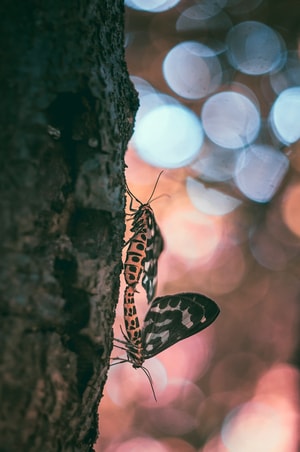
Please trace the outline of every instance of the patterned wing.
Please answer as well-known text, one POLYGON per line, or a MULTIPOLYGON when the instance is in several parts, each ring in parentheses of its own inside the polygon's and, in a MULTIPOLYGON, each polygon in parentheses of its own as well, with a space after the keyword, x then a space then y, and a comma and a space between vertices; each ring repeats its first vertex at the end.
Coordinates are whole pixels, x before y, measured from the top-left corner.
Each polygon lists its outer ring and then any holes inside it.
POLYGON ((218 306, 214 301, 203 295, 195 293, 179 293, 179 294, 160 297, 156 298, 152 303, 145 317, 144 324, 142 331, 142 341, 143 355, 144 359, 151 358, 176 343, 208 327, 216 318, 220 311, 218 306))
POLYGON ((150 303, 154 297, 156 291, 157 281, 157 270, 158 260, 161 253, 163 251, 164 245, 163 239, 158 225, 155 220, 154 214, 148 216, 148 231, 146 251, 146 256, 144 266, 144 275, 142 279, 142 285, 146 291, 148 303, 150 303))

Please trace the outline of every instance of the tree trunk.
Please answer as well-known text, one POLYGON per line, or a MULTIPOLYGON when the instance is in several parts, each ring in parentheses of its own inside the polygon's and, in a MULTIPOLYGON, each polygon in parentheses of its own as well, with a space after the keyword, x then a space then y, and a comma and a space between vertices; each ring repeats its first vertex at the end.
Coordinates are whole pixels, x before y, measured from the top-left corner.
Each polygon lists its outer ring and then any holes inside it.
POLYGON ((134 114, 137 108, 137 98, 130 82, 124 60, 123 37, 123 0, 11 1, 3 0, 0 7, 1 50, 1 234, 2 242, 0 283, 1 287, 1 365, 1 427, 0 452, 23 451, 90 451, 97 436, 98 424, 97 409, 105 381, 112 344, 112 328, 118 295, 124 227, 124 152, 132 131, 134 114))

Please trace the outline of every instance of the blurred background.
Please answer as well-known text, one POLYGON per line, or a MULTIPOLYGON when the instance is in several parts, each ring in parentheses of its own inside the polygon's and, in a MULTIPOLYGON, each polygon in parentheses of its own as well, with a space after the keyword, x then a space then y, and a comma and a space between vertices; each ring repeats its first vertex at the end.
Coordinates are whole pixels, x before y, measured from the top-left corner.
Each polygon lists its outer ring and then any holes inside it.
MULTIPOLYGON (((148 200, 160 171, 164 169, 154 196, 164 195, 151 204, 165 241, 165 248, 159 260, 157 296, 187 291, 200 292, 214 299, 222 310, 219 317, 209 328, 173 346, 145 363, 152 376, 158 402, 154 400, 149 382, 141 369, 134 369, 130 363, 119 364, 110 369, 103 399, 99 409, 101 437, 95 446, 97 452, 297 452, 299 417, 299 371, 300 179, 300 1, 232 0, 126 0, 126 57, 131 78, 139 94, 140 104, 133 136, 126 155, 128 185, 136 197, 144 203, 148 200)), ((124 284, 122 275, 120 296, 115 325, 115 337, 121 338, 120 326, 123 322, 122 300, 124 284)), ((136 296, 136 303, 141 321, 147 310, 145 293, 142 288, 136 296)), ((120 356, 120 350, 114 350, 113 356, 120 356)))

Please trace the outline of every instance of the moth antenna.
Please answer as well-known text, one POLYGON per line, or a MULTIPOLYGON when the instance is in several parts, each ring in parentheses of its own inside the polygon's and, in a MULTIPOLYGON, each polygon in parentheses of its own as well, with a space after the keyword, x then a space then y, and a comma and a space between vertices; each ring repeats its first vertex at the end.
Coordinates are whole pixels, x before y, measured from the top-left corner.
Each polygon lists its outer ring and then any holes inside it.
POLYGON ((142 366, 139 367, 144 371, 144 372, 147 377, 150 384, 153 395, 156 402, 157 402, 157 400, 154 388, 153 381, 152 377, 149 371, 146 367, 142 366))
MULTIPOLYGON (((155 191, 158 183, 161 176, 164 171, 163 169, 159 174, 155 183, 154 187, 148 200, 145 204, 149 204, 151 201, 155 191)), ((128 193, 131 198, 135 199, 136 202, 138 202, 138 204, 143 205, 143 203, 132 193, 127 184, 126 179, 125 181, 125 185, 127 193, 128 193)))
MULTIPOLYGON (((150 384, 154 399, 157 403, 157 398, 155 392, 153 382, 153 380, 150 373, 148 369, 143 366, 139 366, 141 367, 136 367, 138 368, 136 369, 141 368, 147 377, 150 384)), ((115 365, 127 362, 131 363, 130 362, 130 360, 124 358, 114 357, 116 358, 111 358, 111 360, 117 360, 119 361, 111 364, 110 363, 110 367, 114 366, 115 365)), ((120 347, 119 347, 117 348, 122 348, 120 347)))
POLYGON ((165 193, 163 194, 162 194, 158 196, 151 200, 152 203, 162 197, 166 196, 170 198, 171 196, 165 193))
POLYGON ((160 178, 162 174, 164 171, 163 169, 159 174, 155 183, 154 187, 150 196, 146 204, 149 204, 151 201, 154 194, 160 178))

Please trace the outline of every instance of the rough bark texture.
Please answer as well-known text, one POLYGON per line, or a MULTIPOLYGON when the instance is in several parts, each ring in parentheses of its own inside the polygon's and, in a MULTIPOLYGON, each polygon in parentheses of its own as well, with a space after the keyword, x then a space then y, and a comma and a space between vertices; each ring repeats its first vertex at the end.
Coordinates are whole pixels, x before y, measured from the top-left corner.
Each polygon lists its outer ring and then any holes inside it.
POLYGON ((123 158, 127 142, 131 135, 137 99, 130 82, 124 61, 123 38, 123 0, 9 1, 3 0, 0 7, 1 50, 1 239, 1 314, 0 347, 1 398, 0 451, 91 451, 98 429, 97 408, 105 382, 112 342, 112 325, 118 296, 124 226, 123 158))

